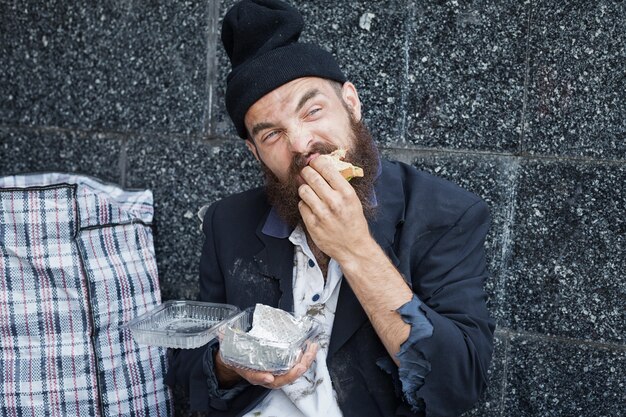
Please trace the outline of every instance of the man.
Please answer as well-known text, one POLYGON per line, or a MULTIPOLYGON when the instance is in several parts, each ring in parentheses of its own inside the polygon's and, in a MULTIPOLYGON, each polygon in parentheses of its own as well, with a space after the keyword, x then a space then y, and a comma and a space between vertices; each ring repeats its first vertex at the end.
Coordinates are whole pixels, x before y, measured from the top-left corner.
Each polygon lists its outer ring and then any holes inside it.
POLYGON ((205 241, 200 266, 201 300, 247 307, 260 303, 292 311, 297 315, 316 315, 324 328, 318 344, 311 345, 298 363, 284 375, 249 371, 226 365, 220 356, 218 342, 197 350, 173 352, 167 383, 184 385, 189 391, 192 409, 207 410, 214 416, 259 415, 302 416, 457 416, 474 404, 486 386, 486 374, 491 356, 494 325, 486 309, 483 283, 486 277, 483 243, 490 221, 484 201, 452 184, 396 162, 381 161, 369 132, 361 122, 361 105, 355 86, 347 81, 331 54, 316 46, 297 42, 304 23, 297 10, 277 0, 243 0, 231 8, 224 19, 221 37, 233 67, 228 79, 226 106, 238 132, 261 165, 266 177, 266 187, 228 197, 212 205, 204 218, 205 241), (336 149, 348 149, 346 160, 364 168, 364 177, 345 181, 328 158, 317 158, 336 149))

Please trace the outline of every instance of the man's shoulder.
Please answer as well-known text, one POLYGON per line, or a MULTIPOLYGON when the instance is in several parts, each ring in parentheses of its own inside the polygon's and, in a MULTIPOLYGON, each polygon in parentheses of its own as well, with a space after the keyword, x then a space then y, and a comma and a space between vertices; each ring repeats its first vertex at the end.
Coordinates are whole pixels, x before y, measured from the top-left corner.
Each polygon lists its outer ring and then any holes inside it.
POLYGON ((396 188, 396 192, 403 194, 405 206, 420 211, 422 215, 433 215, 440 219, 447 218, 451 220, 464 212, 470 207, 476 204, 487 205, 481 197, 453 182, 399 161, 383 161, 383 179, 387 187, 396 188))
POLYGON ((418 193, 433 192, 437 194, 444 194, 452 196, 456 195, 459 199, 465 199, 475 201, 480 200, 479 196, 455 183, 451 181, 422 170, 414 166, 399 161, 385 160, 383 163, 383 169, 390 171, 392 176, 396 176, 400 178, 403 183, 409 185, 408 189, 418 193))
POLYGON ((242 192, 234 193, 219 200, 214 204, 219 204, 220 206, 232 208, 239 207, 246 207, 252 205, 260 205, 267 204, 267 201, 264 187, 258 187, 249 189, 242 192))

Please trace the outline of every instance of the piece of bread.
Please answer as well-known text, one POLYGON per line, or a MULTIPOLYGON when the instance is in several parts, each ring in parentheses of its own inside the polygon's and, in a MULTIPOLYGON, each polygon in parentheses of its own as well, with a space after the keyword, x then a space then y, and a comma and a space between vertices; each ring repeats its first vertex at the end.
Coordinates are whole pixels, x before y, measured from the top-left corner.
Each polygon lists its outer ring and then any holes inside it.
POLYGON ((355 177, 363 177, 364 174, 362 168, 356 166, 344 160, 346 153, 346 149, 338 149, 327 155, 332 159, 334 163, 336 168, 345 179, 349 181, 355 177))
POLYGON ((327 155, 332 159, 334 163, 336 168, 344 178, 348 181, 355 177, 363 177, 364 174, 362 168, 356 166, 344 160, 347 151, 344 149, 338 149, 327 155))

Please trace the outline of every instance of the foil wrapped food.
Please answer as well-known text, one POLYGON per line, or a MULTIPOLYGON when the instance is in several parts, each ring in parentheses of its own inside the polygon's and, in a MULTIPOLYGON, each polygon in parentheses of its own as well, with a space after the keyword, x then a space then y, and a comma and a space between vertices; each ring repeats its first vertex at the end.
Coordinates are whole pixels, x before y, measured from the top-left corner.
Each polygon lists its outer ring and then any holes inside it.
POLYGON ((234 317, 223 329, 220 347, 220 353, 224 362, 232 366, 280 374, 286 372, 297 363, 307 344, 311 340, 317 335, 319 328, 315 320, 307 316, 296 318, 291 314, 279 309, 260 304, 257 304, 254 308, 248 309, 234 317))

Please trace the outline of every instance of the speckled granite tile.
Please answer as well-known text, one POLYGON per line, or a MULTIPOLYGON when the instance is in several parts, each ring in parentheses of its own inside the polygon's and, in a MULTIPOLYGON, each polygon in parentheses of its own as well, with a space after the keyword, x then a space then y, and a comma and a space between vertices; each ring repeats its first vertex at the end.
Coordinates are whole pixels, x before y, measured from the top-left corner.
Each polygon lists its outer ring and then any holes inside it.
POLYGON ((0 7, 0 84, 0 123, 10 124, 65 127, 102 130, 155 132, 204 132, 207 91, 207 2, 184 1, 155 3, 137 2, 99 2, 89 6, 81 2, 33 1, 29 2, 1 2, 0 7))
MULTIPOLYGON (((362 101, 365 120, 379 142, 387 142, 398 139, 401 133, 402 112, 401 93, 401 81, 405 71, 406 61, 404 50, 405 46, 405 21, 407 17, 407 0, 387 0, 376 2, 361 0, 353 0, 330 3, 324 0, 301 0, 289 2, 302 12, 305 22, 305 27, 300 40, 304 42, 315 43, 334 54, 347 77, 357 88, 362 101)), ((224 104, 225 80, 231 67, 221 43, 218 48, 218 69, 219 73, 215 89, 215 105, 213 111, 214 134, 236 136, 224 104)), ((230 0, 222 0, 222 17, 234 2, 230 0)), ((221 31, 221 19, 219 25, 221 31)))
POLYGON ((505 372, 507 341, 508 335, 502 332, 496 331, 494 342, 494 351, 491 363, 488 372, 488 383, 486 391, 476 406, 462 415, 464 417, 501 417, 502 397, 502 392, 504 380, 504 370, 505 372))
POLYGON ((626 410, 626 382, 623 377, 626 373, 626 350, 624 346, 606 347, 588 344, 575 344, 564 341, 553 341, 546 339, 516 337, 512 339, 507 365, 507 386, 503 415, 521 417, 559 417, 584 416, 623 417, 626 410))
POLYGON ((526 132, 523 145, 524 150, 532 154, 582 156, 604 159, 626 159, 626 62, 624 48, 626 41, 626 4, 622 1, 601 0, 593 2, 581 0, 564 2, 557 0, 542 0, 534 2, 530 48, 530 64, 526 132))
POLYGON ((154 192, 156 233, 155 242, 163 299, 196 299, 198 294, 198 264, 203 240, 197 212, 201 206, 211 203, 232 193, 243 191, 262 184, 262 177, 256 162, 241 139, 216 142, 146 138, 129 141, 127 153, 127 186, 132 187, 150 188, 154 192))
POLYGON ((407 150, 386 150, 382 153, 389 158, 399 160, 410 164, 419 169, 449 180, 478 195, 489 205, 492 218, 492 225, 485 244, 489 271, 491 276, 484 286, 489 296, 488 305, 495 318, 499 321, 506 315, 503 306, 505 297, 504 286, 502 280, 503 270, 510 254, 511 239, 509 226, 511 221, 512 209, 515 200, 516 182, 519 169, 519 160, 513 157, 471 154, 428 152, 418 152, 407 150))
POLYGON ((513 244, 510 269, 506 283, 508 318, 511 328, 588 340, 626 343, 626 317, 625 313, 626 283, 623 276, 626 269, 626 220, 624 216, 626 205, 626 165, 534 160, 523 163, 520 173, 513 229, 513 244))
POLYGON ((119 183, 121 179, 119 163, 122 141, 105 134, 98 134, 78 133, 54 130, 47 130, 0 128, 0 175, 34 172, 74 172, 93 176, 108 182, 119 183))
POLYGON ((408 9, 407 0, 383 0, 376 2, 364 0, 352 0, 333 3, 331 8, 326 0, 303 0, 296 3, 300 6, 308 27, 302 37, 302 42, 316 42, 334 54, 347 77, 357 87, 363 106, 363 117, 377 140, 381 143, 397 140, 401 133, 402 116, 401 85, 406 66, 406 34, 405 29, 408 9))
POLYGON ((411 26, 408 71, 408 90, 406 128, 406 142, 422 147, 447 148, 517 152, 520 143, 524 88, 525 63, 530 1, 509 0, 496 2, 483 0, 473 1, 424 2, 412 0, 416 12, 411 26))

